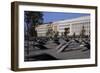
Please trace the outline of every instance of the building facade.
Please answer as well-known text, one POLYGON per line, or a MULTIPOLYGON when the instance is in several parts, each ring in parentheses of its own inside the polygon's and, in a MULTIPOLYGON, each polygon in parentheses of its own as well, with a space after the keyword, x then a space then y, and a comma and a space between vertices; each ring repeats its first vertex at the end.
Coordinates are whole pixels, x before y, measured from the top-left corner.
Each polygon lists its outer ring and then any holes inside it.
POLYGON ((46 36, 47 30, 48 32, 47 24, 42 24, 44 25, 40 25, 36 28, 37 32, 37 36, 42 36, 40 37, 45 36, 46 36))
POLYGON ((85 35, 89 36, 90 34, 90 16, 84 16, 80 17, 71 19, 56 21, 48 24, 44 24, 37 27, 37 31, 39 36, 46 36, 46 33, 48 29, 51 29, 55 32, 59 32, 59 36, 62 36, 63 35, 65 30, 63 29, 68 28, 69 28, 69 34, 67 35, 72 36, 73 34, 78 35, 80 35, 83 28, 84 26, 85 34, 85 35))

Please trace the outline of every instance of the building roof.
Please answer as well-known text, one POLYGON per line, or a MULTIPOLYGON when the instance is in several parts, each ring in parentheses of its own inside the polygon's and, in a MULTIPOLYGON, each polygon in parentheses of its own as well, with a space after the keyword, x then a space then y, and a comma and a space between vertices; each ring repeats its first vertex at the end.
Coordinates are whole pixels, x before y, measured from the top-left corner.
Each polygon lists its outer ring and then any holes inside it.
POLYGON ((62 20, 53 22, 53 24, 65 23, 69 23, 79 21, 86 21, 90 20, 90 16, 82 16, 80 17, 69 19, 62 20))

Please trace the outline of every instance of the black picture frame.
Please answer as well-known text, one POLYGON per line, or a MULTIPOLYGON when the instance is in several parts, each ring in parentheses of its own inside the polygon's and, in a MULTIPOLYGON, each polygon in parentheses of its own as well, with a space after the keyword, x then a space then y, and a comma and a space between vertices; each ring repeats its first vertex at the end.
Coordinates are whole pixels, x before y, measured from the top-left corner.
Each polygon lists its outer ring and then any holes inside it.
POLYGON ((54 69, 66 68, 70 68, 85 67, 90 67, 97 66, 97 7, 96 6, 92 6, 78 5, 74 5, 62 4, 58 4, 44 3, 29 2, 22 2, 14 1, 16 2, 12 2, 11 5, 11 70, 16 71, 22 71, 35 70, 39 70, 54 69), (18 14, 19 8, 20 5, 24 5, 25 7, 25 5, 30 6, 34 5, 37 6, 43 6, 47 7, 45 6, 52 7, 56 7, 67 8, 65 7, 72 8, 76 8, 81 9, 79 8, 87 9, 91 9, 95 11, 95 25, 94 23, 95 27, 95 52, 94 50, 95 54, 95 63, 93 64, 89 64, 75 65, 68 65, 66 64, 62 66, 57 66, 43 67, 38 67, 30 68, 32 67, 24 68, 19 68, 19 60, 18 62, 19 58, 19 48, 18 50, 19 42, 18 44, 19 40, 19 36, 18 38, 19 34, 18 30, 19 32, 19 26, 20 28, 18 17, 19 19, 19 12, 18 14))

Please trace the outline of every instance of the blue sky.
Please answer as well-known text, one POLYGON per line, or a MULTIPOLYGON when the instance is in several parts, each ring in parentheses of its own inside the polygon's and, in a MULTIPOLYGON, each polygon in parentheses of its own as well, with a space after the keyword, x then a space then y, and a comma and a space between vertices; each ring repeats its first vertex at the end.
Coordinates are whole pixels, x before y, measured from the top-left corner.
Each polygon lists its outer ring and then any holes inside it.
POLYGON ((68 13, 56 12, 43 12, 43 16, 44 22, 45 23, 56 21, 60 20, 69 19, 76 18, 82 16, 90 15, 91 14, 78 13, 68 13))

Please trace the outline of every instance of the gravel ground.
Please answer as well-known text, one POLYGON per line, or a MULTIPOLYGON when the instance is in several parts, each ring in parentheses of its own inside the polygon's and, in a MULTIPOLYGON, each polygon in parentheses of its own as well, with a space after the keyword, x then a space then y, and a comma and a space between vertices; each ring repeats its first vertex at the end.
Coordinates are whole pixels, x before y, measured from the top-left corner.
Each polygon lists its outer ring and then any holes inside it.
MULTIPOLYGON (((29 49, 29 53, 27 56, 26 51, 26 47, 25 50, 25 61, 38 61, 35 59, 34 58, 37 58, 35 57, 39 55, 40 57, 43 56, 41 57, 45 56, 43 57, 48 57, 50 61, 50 57, 52 61, 53 59, 54 61, 54 58, 59 60, 63 60, 74 59, 83 59, 90 58, 90 50, 89 49, 87 50, 84 49, 87 49, 86 47, 80 47, 80 44, 78 44, 74 41, 70 44, 68 45, 70 46, 64 49, 66 50, 62 51, 58 51, 63 49, 60 49, 62 48, 57 49, 59 45, 56 44, 52 41, 48 41, 44 46, 50 49, 40 50, 41 49, 34 50, 34 48, 32 48, 32 44, 29 49), (27 60, 27 57, 32 57, 32 58, 28 58, 27 60), (86 50, 84 51, 82 50, 86 50), (53 58, 51 57, 55 57, 53 58), (48 55, 45 55, 46 54, 48 55), (51 56, 48 56, 49 55, 51 56)), ((60 39, 60 43, 65 43, 65 41, 60 39)), ((43 58, 44 60, 46 59, 44 58, 43 58)))

